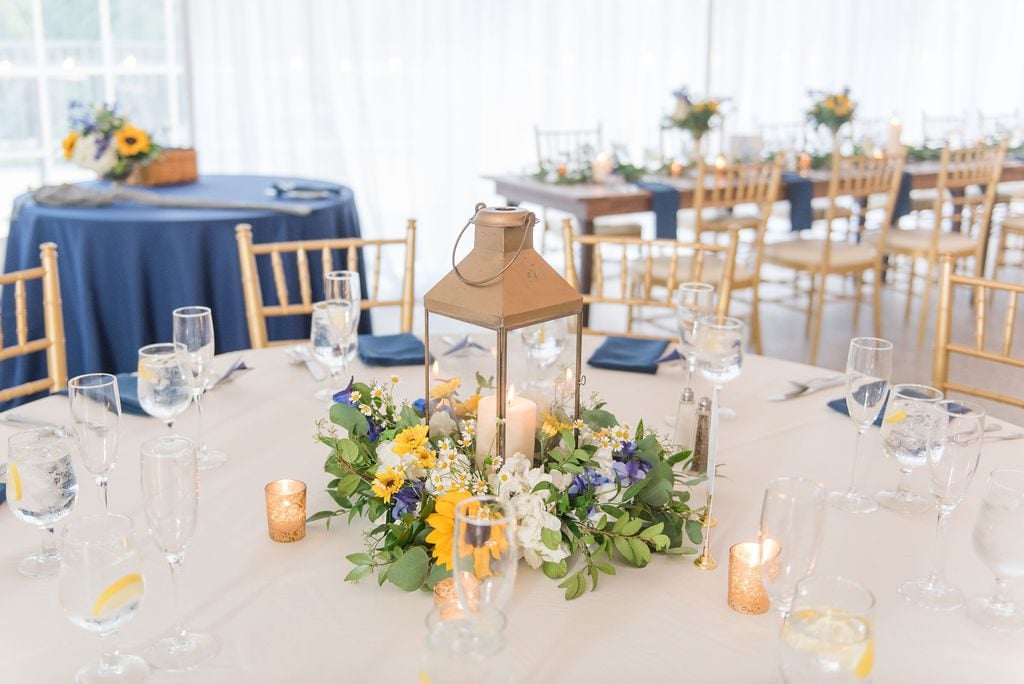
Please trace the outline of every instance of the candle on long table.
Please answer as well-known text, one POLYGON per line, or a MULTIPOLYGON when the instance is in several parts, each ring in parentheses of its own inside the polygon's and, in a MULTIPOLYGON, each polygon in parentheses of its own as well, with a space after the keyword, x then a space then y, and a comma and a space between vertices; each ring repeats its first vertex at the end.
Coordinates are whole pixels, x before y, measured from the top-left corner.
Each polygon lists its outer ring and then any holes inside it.
MULTIPOLYGON (((510 455, 519 452, 533 458, 537 407, 536 403, 524 397, 515 397, 514 388, 510 388, 507 394, 505 416, 505 453, 510 455)), ((477 430, 476 459, 478 467, 482 467, 483 462, 487 455, 492 454, 496 455, 497 447, 497 398, 494 394, 480 398, 477 411, 477 430)))

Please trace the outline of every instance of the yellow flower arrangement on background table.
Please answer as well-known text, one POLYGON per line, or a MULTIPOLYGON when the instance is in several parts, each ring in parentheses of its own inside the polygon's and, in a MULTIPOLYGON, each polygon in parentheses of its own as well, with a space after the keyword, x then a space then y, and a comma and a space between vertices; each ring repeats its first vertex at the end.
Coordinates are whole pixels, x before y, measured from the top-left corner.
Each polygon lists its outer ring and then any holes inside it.
POLYGON ((849 88, 837 93, 829 93, 822 91, 810 91, 810 95, 817 98, 807 113, 808 121, 817 127, 826 126, 835 135, 841 127, 853 119, 856 109, 856 103, 850 99, 849 88))
POLYGON ((71 130, 63 140, 64 157, 79 166, 95 171, 101 178, 117 181, 123 180, 129 176, 136 165, 151 161, 160 155, 161 148, 153 143, 147 132, 131 124, 125 116, 118 114, 116 106, 104 104, 94 106, 73 100, 69 105, 69 117, 71 130))
MULTIPOLYGON (((455 505, 471 495, 490 494, 511 505, 516 521, 516 541, 525 563, 559 582, 569 600, 597 587, 600 574, 614 575, 616 559, 641 568, 647 565, 655 552, 672 555, 695 554, 701 539, 701 509, 691 509, 689 487, 703 478, 687 479, 673 467, 688 460, 690 453, 676 451, 643 426, 623 425, 594 398, 574 425, 558 403, 542 414, 533 456, 516 452, 503 461, 493 456, 477 459, 476 407, 487 381, 478 377, 476 391, 464 401, 457 395, 462 382, 455 377, 430 390, 431 424, 424 424, 425 399, 399 404, 392 395, 398 377, 385 384, 352 382, 335 396, 328 421, 320 421, 317 439, 331 449, 324 466, 331 478, 326 487, 337 508, 312 514, 308 521, 365 518, 372 523, 364 535, 367 550, 346 556, 355 566, 345 578, 355 582, 376 572, 379 585, 387 581, 409 591, 430 587, 451 573, 455 505)), ((486 568, 488 559, 481 556, 476 565, 486 568)), ((489 554, 484 545, 471 553, 489 554)))

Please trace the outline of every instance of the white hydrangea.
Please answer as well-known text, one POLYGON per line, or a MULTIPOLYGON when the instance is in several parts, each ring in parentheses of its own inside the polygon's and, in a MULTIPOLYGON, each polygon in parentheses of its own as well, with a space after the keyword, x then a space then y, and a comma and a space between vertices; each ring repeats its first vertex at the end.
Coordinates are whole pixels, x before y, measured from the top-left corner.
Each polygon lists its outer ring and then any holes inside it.
POLYGON ((560 528, 560 520, 547 510, 546 496, 540 494, 522 493, 514 498, 513 503, 517 520, 517 539, 522 556, 532 568, 538 568, 545 562, 557 563, 568 557, 569 553, 563 542, 557 549, 549 549, 542 540, 542 530, 546 528, 558 532, 560 528))
POLYGON ((438 411, 431 415, 429 423, 429 436, 433 437, 449 435, 456 430, 456 423, 446 411, 438 411))
POLYGON ((111 138, 102 153, 97 156, 97 151, 100 146, 100 137, 94 133, 79 138, 76 142, 72 154, 72 160, 76 165, 94 171, 101 176, 111 171, 118 161, 117 154, 117 145, 115 140, 111 138))

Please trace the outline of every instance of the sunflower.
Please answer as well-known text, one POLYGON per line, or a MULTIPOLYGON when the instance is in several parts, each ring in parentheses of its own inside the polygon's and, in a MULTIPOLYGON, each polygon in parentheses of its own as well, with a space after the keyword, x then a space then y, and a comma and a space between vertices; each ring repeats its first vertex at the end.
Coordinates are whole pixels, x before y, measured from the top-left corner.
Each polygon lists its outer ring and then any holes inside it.
POLYGON ((371 485, 372 491, 386 503, 390 503, 392 497, 402 486, 405 480, 405 476, 402 470, 395 470, 389 466, 382 472, 378 472, 371 485))
POLYGON ((454 394, 461 384, 461 379, 457 377, 441 383, 430 390, 430 397, 434 399, 441 399, 449 397, 454 394))
POLYGON ((428 438, 429 426, 425 425, 417 425, 405 429, 396 435, 393 448, 394 453, 398 455, 402 455, 419 450, 426 443, 428 438))
POLYGON ((417 467, 428 469, 433 468, 436 462, 436 452, 425 446, 421 446, 416 450, 415 455, 416 458, 415 463, 417 467))
POLYGON ((148 153, 151 148, 151 144, 149 136, 146 132, 129 124, 127 124, 115 132, 118 152, 121 156, 130 157, 148 153))
POLYGON ((545 412, 543 416, 543 421, 541 429, 542 434, 548 437, 551 437, 556 435, 563 429, 571 428, 572 426, 562 421, 555 415, 549 412, 545 412))
POLYGON ((455 506, 462 500, 470 496, 468 492, 462 491, 452 491, 436 498, 434 513, 427 517, 426 523, 433 529, 426 537, 425 541, 434 546, 432 554, 438 564, 444 566, 447 570, 452 570, 452 550, 454 526, 455 506))
MULTIPOLYGON (((460 537, 460 558, 472 557, 473 574, 480 579, 493 575, 490 565, 491 558, 498 560, 508 549, 506 523, 482 524, 471 524, 464 521, 459 531, 460 537)), ((479 519, 484 521, 493 520, 495 514, 481 506, 479 502, 474 501, 466 506, 466 516, 472 519, 479 519)))
POLYGON ((62 143, 64 155, 65 159, 71 159, 74 148, 80 136, 78 132, 72 131, 67 134, 62 143))

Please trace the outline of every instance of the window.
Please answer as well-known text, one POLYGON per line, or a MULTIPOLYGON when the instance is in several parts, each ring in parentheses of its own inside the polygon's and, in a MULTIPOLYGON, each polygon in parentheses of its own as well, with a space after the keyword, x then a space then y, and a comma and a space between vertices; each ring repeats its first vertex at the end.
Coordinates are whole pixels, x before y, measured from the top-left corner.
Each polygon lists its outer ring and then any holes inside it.
POLYGON ((81 100, 88 103, 113 102, 137 125, 151 132, 157 142, 165 146, 184 144, 189 138, 187 90, 184 65, 182 0, 4 0, 0 5, 0 221, 0 236, 6 234, 13 198, 32 186, 90 178, 91 173, 64 161, 60 144, 68 129, 67 110, 69 100, 81 100))

